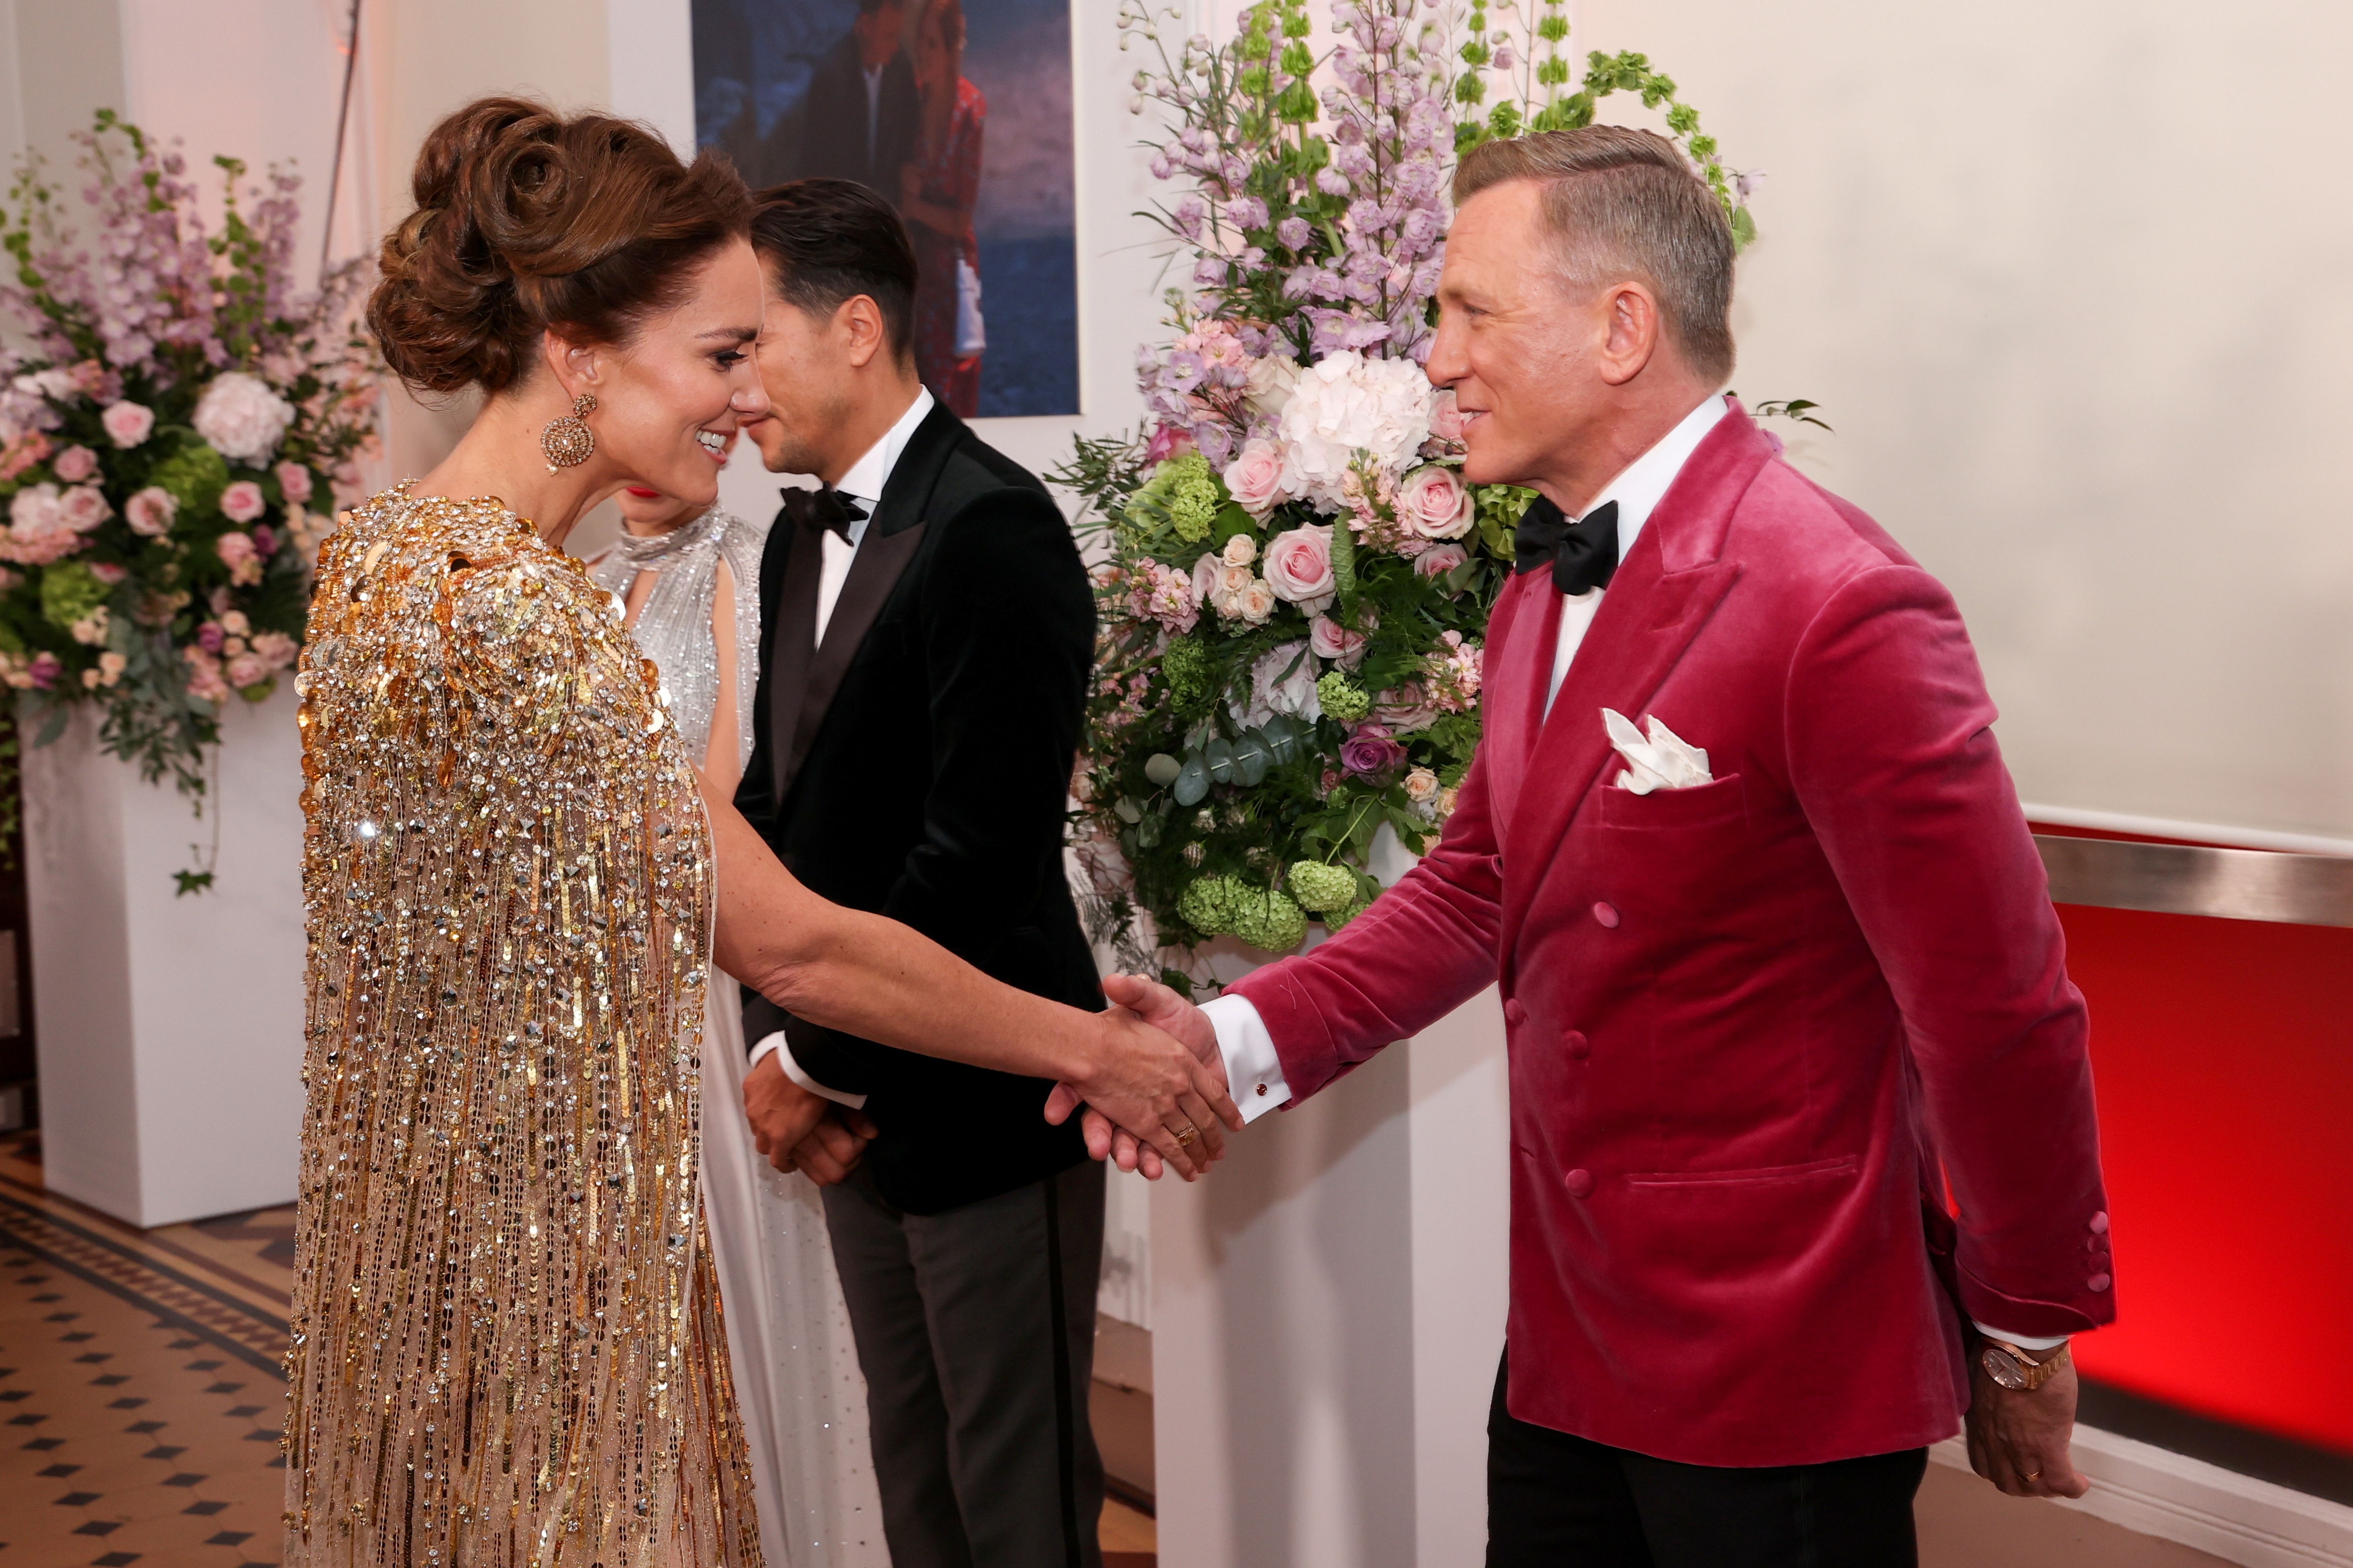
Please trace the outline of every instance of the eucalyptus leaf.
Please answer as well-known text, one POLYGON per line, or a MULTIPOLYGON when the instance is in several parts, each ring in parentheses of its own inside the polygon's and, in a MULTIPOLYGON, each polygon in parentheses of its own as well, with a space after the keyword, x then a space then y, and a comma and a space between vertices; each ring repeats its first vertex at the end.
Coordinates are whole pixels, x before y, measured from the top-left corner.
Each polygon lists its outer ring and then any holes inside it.
POLYGON ((1232 746, 1233 766, 1242 784, 1254 786, 1263 782, 1272 760, 1271 748, 1261 730, 1246 731, 1232 746))
POLYGON ((1134 830, 1139 846, 1146 849, 1156 847, 1161 840, 1164 826, 1164 819, 1156 816, 1150 816, 1144 818, 1134 830))
POLYGON ((1287 765, 1298 758, 1303 729, 1287 715, 1275 715, 1262 727, 1261 732, 1264 737, 1272 760, 1275 763, 1287 765))
POLYGON ((1139 822, 1144 815, 1141 807, 1131 798, 1123 797, 1113 804, 1113 812, 1121 820, 1132 826, 1139 822))
POLYGON ((1212 736, 1203 749, 1203 754, 1209 775, 1215 782, 1221 784, 1234 782, 1234 758, 1232 748, 1222 736, 1212 736))
POLYGON ((1182 764, 1178 758, 1166 752, 1155 752, 1147 759, 1143 770, 1147 780, 1155 785, 1165 788, 1173 784, 1181 770, 1182 764))
POLYGON ((1208 768, 1202 756, 1198 752, 1187 755, 1171 791, 1178 805, 1189 807, 1197 805, 1208 795, 1210 781, 1208 768))

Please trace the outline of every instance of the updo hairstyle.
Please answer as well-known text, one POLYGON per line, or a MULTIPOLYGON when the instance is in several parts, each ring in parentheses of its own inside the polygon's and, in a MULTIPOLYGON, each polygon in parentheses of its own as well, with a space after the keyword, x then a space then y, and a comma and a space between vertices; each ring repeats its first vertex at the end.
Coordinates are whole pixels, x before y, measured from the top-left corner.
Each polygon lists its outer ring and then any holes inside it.
POLYGON ((474 385, 491 395, 528 377, 539 338, 550 327, 586 342, 623 344, 641 320, 680 303, 692 263, 749 231, 752 201, 726 161, 706 149, 689 166, 644 126, 598 112, 565 118, 527 99, 485 97, 444 119, 426 138, 413 174, 417 211, 386 235, 366 319, 391 369, 417 390, 448 394, 474 385))

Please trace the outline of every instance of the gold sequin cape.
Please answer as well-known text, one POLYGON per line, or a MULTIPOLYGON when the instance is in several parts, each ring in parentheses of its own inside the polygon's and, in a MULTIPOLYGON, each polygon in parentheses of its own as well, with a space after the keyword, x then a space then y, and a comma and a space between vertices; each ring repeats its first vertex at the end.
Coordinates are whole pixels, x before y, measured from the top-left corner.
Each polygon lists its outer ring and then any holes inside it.
POLYGON ((659 691, 608 595, 500 502, 414 499, 396 489, 353 510, 322 551, 301 677, 309 954, 306 1089, 289 1380, 287 1564, 396 1568, 630 1568, 759 1563, 756 1527, 699 1195, 698 1060, 712 906, 710 839, 694 778, 659 691))

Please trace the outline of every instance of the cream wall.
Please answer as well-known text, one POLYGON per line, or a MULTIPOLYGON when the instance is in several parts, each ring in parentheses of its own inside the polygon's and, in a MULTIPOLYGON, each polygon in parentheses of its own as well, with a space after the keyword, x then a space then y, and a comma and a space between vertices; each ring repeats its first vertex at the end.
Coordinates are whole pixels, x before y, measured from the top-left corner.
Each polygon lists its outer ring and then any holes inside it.
POLYGON ((2338 389, 2353 351, 2353 221, 2329 163, 2353 124, 2342 73, 2353 52, 2353 8, 2310 0, 1995 0, 1963 7, 1843 0, 1768 8, 1718 0, 1584 0, 1577 47, 1641 47, 1673 76, 1738 165, 1769 171, 1756 205, 1763 237, 1742 263, 1737 315, 1743 393, 1820 399, 1838 433, 1791 443, 1806 470, 1864 507, 1956 591, 2003 713, 1999 732, 2024 797, 2037 803, 2276 830, 2353 833, 2353 543, 2338 389))

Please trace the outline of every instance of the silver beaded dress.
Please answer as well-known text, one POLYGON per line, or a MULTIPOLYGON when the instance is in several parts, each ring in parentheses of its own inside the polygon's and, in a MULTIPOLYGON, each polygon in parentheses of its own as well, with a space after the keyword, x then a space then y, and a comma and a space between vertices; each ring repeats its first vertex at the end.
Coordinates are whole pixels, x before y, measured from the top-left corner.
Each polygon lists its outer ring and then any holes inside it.
MULTIPOLYGON (((767 1568, 888 1568, 869 1446, 865 1394, 817 1190, 804 1175, 778 1173, 758 1154, 741 1109, 745 1051, 734 984, 715 974, 704 1037, 703 1194, 713 1253, 726 1306, 725 1325, 767 1568)), ((639 648, 658 667, 680 737, 701 763, 714 724, 733 723, 738 768, 750 752, 759 661, 758 572, 767 530, 715 509, 663 536, 626 536, 590 565, 597 584, 626 599, 638 573, 655 574, 631 627, 639 648), (715 585, 722 566, 732 577, 736 711, 720 715, 715 585)))

